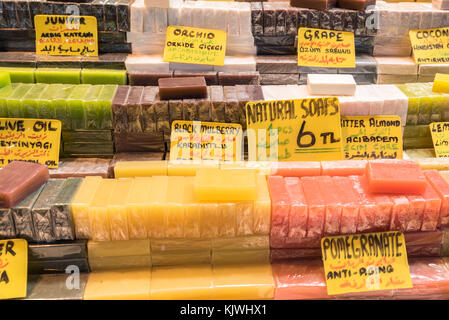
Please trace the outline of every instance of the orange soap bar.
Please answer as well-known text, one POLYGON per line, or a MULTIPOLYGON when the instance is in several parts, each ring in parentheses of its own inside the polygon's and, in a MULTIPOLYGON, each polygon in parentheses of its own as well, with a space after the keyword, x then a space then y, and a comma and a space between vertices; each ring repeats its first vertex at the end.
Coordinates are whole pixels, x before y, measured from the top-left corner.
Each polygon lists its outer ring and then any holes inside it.
POLYGON ((308 209, 305 198, 304 194, 303 185, 298 177, 287 177, 285 181, 288 193, 291 199, 292 199, 290 212, 289 217, 289 232, 288 236, 291 238, 302 238, 306 237, 307 231, 308 209))
POLYGON ((340 226, 342 210, 342 202, 337 193, 338 193, 337 189, 331 177, 329 176, 322 176, 317 178, 319 187, 324 200, 326 204, 325 219, 324 231, 324 235, 337 235, 340 230, 340 226))
POLYGON ((449 185, 439 172, 435 170, 424 171, 425 176, 434 189, 440 197, 442 201, 439 222, 438 227, 445 227, 449 226, 449 185))
POLYGON ((363 188, 360 181, 360 176, 351 176, 350 178, 353 183, 353 187, 359 195, 360 203, 360 207, 357 224, 357 232, 374 232, 375 228, 377 213, 377 208, 376 203, 373 198, 369 196, 369 195, 363 188))
POLYGON ((288 221, 289 217, 291 200, 288 194, 286 185, 283 177, 277 176, 268 176, 269 189, 271 198, 272 210, 271 242, 271 244, 278 242, 282 248, 282 243, 288 235, 288 231, 289 227, 288 221))
POLYGON ((271 170, 271 175, 274 175, 288 177, 296 177, 313 176, 317 176, 321 175, 321 163, 312 161, 299 161, 295 162, 273 162, 271 170))
POLYGON ((359 212, 359 196, 354 189, 352 181, 347 177, 342 177, 338 176, 332 178, 336 187, 337 192, 342 202, 342 210, 340 226, 340 234, 351 234, 356 233, 357 229, 357 224, 359 212))
POLYGON ((341 176, 362 175, 365 173, 366 167, 368 161, 364 160, 342 160, 338 161, 321 161, 322 171, 322 175, 327 176, 341 176))
POLYGON ((312 238, 322 237, 324 230, 325 218, 325 214, 326 206, 319 187, 317 177, 305 177, 301 179, 303 184, 304 190, 305 195, 309 210, 309 216, 307 224, 307 237, 312 238))
POLYGON ((366 169, 366 173, 368 180, 369 191, 373 193, 413 194, 421 194, 425 191, 426 185, 426 179, 422 170, 417 162, 404 160, 380 160, 378 161, 369 161, 366 169))
POLYGON ((421 231, 433 231, 437 228, 439 220, 441 205, 442 202, 439 196, 429 182, 426 185, 425 191, 422 195, 426 202, 425 208, 423 216, 423 220, 422 224, 421 231))
POLYGON ((426 200, 420 195, 407 195, 407 198, 410 203, 410 211, 407 222, 406 227, 406 232, 416 232, 421 230, 426 203, 426 200))

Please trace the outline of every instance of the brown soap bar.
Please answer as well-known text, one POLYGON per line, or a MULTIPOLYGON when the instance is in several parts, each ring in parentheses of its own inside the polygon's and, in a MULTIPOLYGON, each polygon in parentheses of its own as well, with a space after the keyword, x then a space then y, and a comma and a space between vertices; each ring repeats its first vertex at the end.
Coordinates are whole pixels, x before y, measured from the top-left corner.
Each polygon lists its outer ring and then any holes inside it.
POLYGON ((141 117, 142 132, 153 133, 157 131, 156 125, 155 100, 158 93, 158 88, 154 86, 149 86, 144 88, 142 97, 141 102, 141 107, 142 119, 141 117))
POLYGON ((259 72, 255 71, 250 71, 248 72, 236 72, 238 73, 232 72, 219 72, 218 75, 219 84, 224 86, 245 85, 260 85, 260 76, 259 72))
POLYGON ((183 120, 183 100, 170 100, 168 101, 169 109, 169 118, 170 128, 173 121, 178 120, 183 120))
POLYGON ((237 92, 237 96, 239 103, 239 111, 240 123, 242 126, 242 128, 246 128, 246 113, 245 108, 247 103, 251 101, 252 101, 249 94, 247 85, 237 85, 236 88, 237 92))
POLYGON ((154 105, 156 121, 156 125, 157 131, 162 132, 170 132, 171 128, 170 127, 170 118, 169 105, 169 101, 161 100, 158 92, 155 98, 154 105))
POLYGON ((190 121, 198 121, 199 119, 198 106, 198 99, 184 99, 183 102, 183 120, 190 121))
POLYGON ((89 158, 71 158, 69 159, 62 159, 59 161, 59 165, 57 169, 50 169, 50 177, 54 179, 58 178, 59 179, 65 178, 76 177, 81 178, 89 176, 100 176, 107 179, 107 172, 109 165, 110 161, 109 159, 89 158))
POLYGON ((131 72, 133 73, 129 73, 129 77, 130 85, 135 86, 157 86, 158 84, 158 80, 162 78, 170 78, 173 76, 173 72, 163 73, 159 73, 137 72, 131 72))
POLYGON ((210 87, 208 87, 207 90, 207 97, 204 99, 199 99, 197 100, 198 106, 198 116, 199 116, 198 120, 209 122, 207 121, 212 121, 211 114, 211 98, 210 100, 211 92, 210 87))
POLYGON ((128 127, 128 132, 142 132, 142 128, 141 121, 142 116, 141 101, 144 89, 144 86, 132 86, 128 95, 126 103, 126 108, 128 127))
POLYGON ((211 86, 210 89, 211 111, 211 115, 212 121, 217 122, 225 122, 225 107, 226 103, 225 103, 223 87, 221 86, 211 86))
POLYGON ((307 8, 311 9, 324 10, 336 7, 337 0, 290 0, 291 7, 307 8))
POLYGON ((341 8, 356 10, 366 10, 368 6, 372 6, 376 5, 376 0, 338 0, 338 6, 341 8))
POLYGON ((235 87, 233 86, 225 86, 223 87, 225 102, 226 102, 225 109, 225 119, 226 123, 240 123, 240 117, 239 108, 238 110, 239 105, 237 97, 237 91, 235 87))
POLYGON ((159 88, 159 93, 160 99, 165 100, 173 99, 174 100, 178 99, 201 98, 207 98, 207 89, 206 82, 204 77, 187 77, 185 78, 163 78, 158 80, 159 88))
POLYGON ((49 179, 49 172, 47 166, 33 163, 17 161, 13 161, 0 171, 0 207, 7 208, 11 208, 35 191, 49 179))
POLYGON ((115 132, 120 132, 127 131, 128 127, 126 109, 126 103, 128 95, 130 90, 130 86, 119 86, 117 90, 114 98, 112 102, 113 126, 115 132))
POLYGON ((175 78, 184 77, 200 77, 204 76, 207 86, 218 85, 218 73, 213 71, 207 72, 203 72, 183 71, 179 71, 175 70, 173 75, 175 78))
POLYGON ((163 133, 158 132, 154 134, 150 133, 114 133, 114 140, 116 152, 165 152, 165 145, 163 139, 163 133))

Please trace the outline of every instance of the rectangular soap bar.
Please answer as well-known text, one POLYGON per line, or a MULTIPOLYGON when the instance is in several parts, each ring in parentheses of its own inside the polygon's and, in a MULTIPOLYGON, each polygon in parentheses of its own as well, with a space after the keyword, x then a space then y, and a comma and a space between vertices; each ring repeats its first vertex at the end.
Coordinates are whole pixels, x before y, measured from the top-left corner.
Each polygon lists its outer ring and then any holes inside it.
POLYGON ((432 91, 435 92, 445 93, 449 93, 449 75, 447 74, 436 73, 434 81, 432 91))
POLYGON ((162 100, 176 99, 199 98, 207 98, 207 89, 206 82, 204 77, 189 77, 187 78, 162 78, 158 80, 159 88, 159 95, 162 100))
POLYGON ((127 161, 125 162, 119 162, 115 165, 114 172, 116 178, 137 177, 165 176, 167 176, 168 172, 167 161, 127 161))
POLYGON ((438 171, 434 170, 423 171, 425 175, 428 181, 441 198, 442 202, 439 221, 439 227, 447 227, 449 223, 449 185, 438 171))
POLYGON ((366 170, 366 175, 368 179, 368 187, 370 192, 377 193, 411 194, 422 194, 426 187, 426 179, 418 163, 413 161, 401 160, 395 160, 391 161, 385 160, 379 161, 369 161, 366 170))
POLYGON ((373 6, 376 4, 376 0, 338 0, 338 7, 347 9, 356 10, 362 10, 360 11, 366 10, 369 6, 373 6))
POLYGON ((305 8, 321 10, 325 10, 330 9, 335 7, 337 3, 337 0, 290 0, 290 5, 293 7, 305 8))
POLYGON ((127 85, 127 74, 125 70, 121 70, 91 69, 81 69, 81 83, 86 84, 108 84, 127 85))
POLYGON ((197 171, 197 174, 194 180, 194 188, 196 197, 198 201, 244 201, 255 200, 257 196, 256 174, 254 170, 224 170, 209 168, 205 168, 197 171))
POLYGON ((43 184, 49 179, 49 172, 47 167, 43 165, 26 162, 13 161, 0 171, 0 207, 10 208, 17 204, 39 188, 43 184))
POLYGON ((310 94, 315 95, 354 95, 356 88, 356 83, 352 75, 347 75, 339 74, 341 75, 327 74, 308 74, 307 79, 307 88, 310 94))
POLYGON ((9 74, 9 73, 1 71, 0 72, 0 88, 2 88, 6 86, 11 84, 11 78, 9 74))
POLYGON ((35 71, 36 82, 43 83, 48 83, 77 84, 81 84, 81 76, 80 78, 81 69, 74 69, 52 68, 40 68, 35 71))
POLYGON ((107 215, 108 215, 111 233, 111 240, 129 240, 128 223, 127 214, 126 210, 128 198, 130 192, 134 181, 133 179, 120 179, 116 181, 116 186, 113 192, 109 203, 107 209, 107 215))
POLYGON ((98 188, 88 209, 88 213, 90 225, 90 239, 97 241, 111 241, 111 231, 107 209, 109 204, 111 201, 113 193, 117 185, 117 180, 113 179, 102 179, 98 188))

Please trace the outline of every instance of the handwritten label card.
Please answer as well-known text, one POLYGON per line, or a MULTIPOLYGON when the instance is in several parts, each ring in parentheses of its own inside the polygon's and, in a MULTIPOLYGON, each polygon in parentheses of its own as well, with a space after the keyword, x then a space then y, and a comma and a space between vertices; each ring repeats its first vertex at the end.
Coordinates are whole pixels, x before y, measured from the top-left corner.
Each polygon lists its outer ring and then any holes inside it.
POLYGON ((435 154, 437 158, 449 158, 449 122, 440 122, 438 123, 431 123, 430 126, 431 134, 434 146, 435 154))
POLYGON ((34 19, 35 23, 36 37, 36 53, 42 55, 63 55, 86 56, 98 56, 98 44, 97 21, 95 17, 91 16, 76 16, 54 15, 36 15, 34 19))
POLYGON ((324 266, 328 294, 333 295, 349 293, 407 288, 412 288, 412 284, 408 262, 404 235, 400 232, 381 232, 379 233, 373 233, 354 235, 348 235, 325 237, 321 239, 322 258, 324 266))
POLYGON ((300 28, 298 31, 298 66, 320 67, 333 68, 356 68, 354 33, 348 32, 328 30, 307 28, 300 28))
POLYGON ((26 240, 20 239, 12 239, 8 240, 0 240, 0 299, 22 298, 27 296, 27 277, 28 255, 27 251, 28 249, 26 240))
POLYGON ((342 160, 342 152, 340 118, 340 107, 338 99, 334 97, 309 99, 251 102, 247 103, 246 108, 249 160, 254 161, 302 161, 342 160))
POLYGON ((436 64, 449 63, 449 27, 444 28, 421 30, 411 30, 409 33, 412 46, 414 59, 417 64, 436 64))
POLYGON ((226 52, 226 31, 204 29, 180 26, 168 26, 167 29, 165 46, 164 51, 163 61, 170 62, 208 65, 223 66, 226 52))
POLYGON ((403 155, 402 130, 400 116, 345 116, 341 118, 342 137, 343 141, 344 159, 360 160, 389 159, 402 159, 403 155))
POLYGON ((0 118, 0 167, 5 167, 8 163, 16 160, 21 161, 28 161, 46 165, 50 168, 58 168, 59 154, 61 131, 61 121, 57 120, 24 119, 0 118))
POLYGON ((242 138, 243 140, 242 126, 239 124, 221 123, 193 121, 175 121, 172 123, 170 157, 170 161, 179 160, 205 160, 228 161, 242 161, 242 138))

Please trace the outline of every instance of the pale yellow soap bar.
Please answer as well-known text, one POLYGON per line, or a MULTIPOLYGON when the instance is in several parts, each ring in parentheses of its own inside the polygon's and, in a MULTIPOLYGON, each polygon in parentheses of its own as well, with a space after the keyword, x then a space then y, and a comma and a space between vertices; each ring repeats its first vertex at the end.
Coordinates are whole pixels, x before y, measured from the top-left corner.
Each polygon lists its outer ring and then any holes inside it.
POLYGON ((88 213, 89 207, 100 184, 103 178, 96 176, 89 176, 84 179, 77 192, 72 200, 71 207, 72 213, 75 229, 76 239, 89 239, 90 237, 89 215, 88 213))
POLYGON ((160 300, 209 300, 212 296, 212 269, 210 265, 192 265, 194 266, 179 267, 154 267, 152 273, 151 295, 151 299, 160 300))
POLYGON ((110 202, 108 206, 108 215, 110 224, 111 236, 111 240, 128 240, 129 238, 127 213, 126 209, 129 195, 134 179, 117 179, 116 186, 112 194, 110 202))
POLYGON ((269 235, 256 235, 254 236, 228 237, 226 238, 216 238, 211 241, 213 250, 241 250, 264 249, 269 249, 269 235))
POLYGON ((117 182, 115 179, 103 179, 100 183, 89 208, 89 219, 90 223, 91 239, 97 241, 111 241, 110 224, 108 214, 108 207, 117 182))
POLYGON ((257 195, 256 176, 256 170, 245 170, 233 169, 225 170, 204 168, 199 170, 198 170, 194 180, 194 187, 196 199, 199 201, 250 201, 255 200, 257 195))
POLYGON ((88 255, 89 259, 94 258, 110 257, 129 256, 150 255, 150 240, 128 240, 126 241, 88 241, 88 255))
POLYGON ((134 180, 128 197, 126 211, 127 209, 127 214, 129 235, 129 239, 148 239, 148 225, 150 210, 150 195, 153 191, 153 187, 152 178, 148 177, 144 178, 135 178, 134 180))
POLYGON ((165 218, 167 214, 167 202, 169 190, 168 189, 168 176, 156 176, 152 178, 152 188, 149 192, 149 196, 148 198, 150 205, 148 224, 148 233, 150 238, 166 238, 165 227, 165 218))
POLYGON ((212 261, 213 265, 235 265, 253 263, 270 263, 270 249, 254 249, 252 250, 242 250, 238 251, 228 250, 212 250, 212 261))
POLYGON ((257 198, 254 204, 254 234, 267 235, 270 233, 271 221, 271 200, 268 188, 268 185, 266 177, 258 174, 257 178, 257 198))
POLYGON ((250 235, 254 234, 254 213, 253 215, 254 209, 253 202, 236 202, 236 236, 243 236, 250 235))
POLYGON ((416 161, 420 166, 423 170, 438 170, 440 171, 445 170, 449 170, 449 161, 447 161, 447 158, 428 158, 424 159, 417 159, 416 161))
POLYGON ((445 93, 449 93, 449 74, 445 74, 437 73, 435 76, 434 82, 433 85, 433 92, 445 93))
POLYGON ((142 177, 149 177, 161 175, 165 177, 168 173, 167 168, 167 161, 122 161, 124 162, 119 162, 115 165, 114 172, 116 178, 142 177))
POLYGON ((219 223, 222 219, 220 210, 218 209, 219 207, 217 203, 200 203, 200 238, 215 238, 219 236, 219 223))
POLYGON ((152 252, 152 266, 173 266, 184 265, 186 266, 198 264, 211 264, 212 260, 212 254, 211 250, 194 250, 190 251, 180 251, 158 252, 152 252))
POLYGON ((135 268, 151 268, 151 255, 140 255, 138 256, 122 256, 100 257, 96 257, 88 259, 90 269, 92 272, 97 271, 120 270, 125 270, 135 268))
POLYGON ((195 197, 193 186, 194 177, 186 177, 186 182, 184 190, 184 207, 185 211, 184 220, 184 225, 183 229, 184 233, 184 238, 200 238, 200 205, 195 197))
POLYGON ((236 235, 237 227, 237 223, 236 219, 237 209, 236 203, 231 202, 227 203, 218 203, 219 216, 221 220, 218 226, 219 230, 218 231, 218 237, 233 237, 236 235))
POLYGON ((165 234, 167 238, 183 238, 184 215, 184 191, 186 179, 185 177, 175 176, 168 177, 167 202, 167 207, 165 219, 165 234))
POLYGON ((216 161, 185 161, 177 160, 168 162, 168 176, 195 176, 198 170, 202 168, 219 168, 219 163, 216 161))
POLYGON ((146 300, 150 298, 151 273, 150 269, 144 269, 117 271, 112 271, 96 272, 90 273, 84 292, 84 300, 146 300))
POLYGON ((153 253, 156 252, 184 251, 207 251, 212 249, 212 243, 211 239, 197 239, 179 238, 177 239, 151 239, 151 250, 153 253))
POLYGON ((274 283, 271 266, 268 262, 264 264, 223 265, 214 265, 213 270, 213 286, 214 286, 212 298, 218 300, 248 300, 273 299, 274 295, 274 283))

